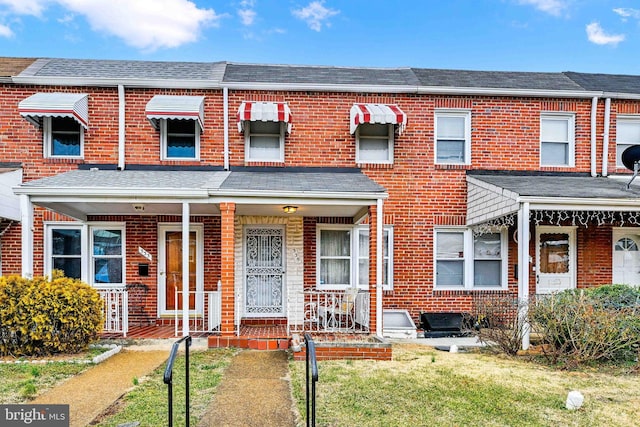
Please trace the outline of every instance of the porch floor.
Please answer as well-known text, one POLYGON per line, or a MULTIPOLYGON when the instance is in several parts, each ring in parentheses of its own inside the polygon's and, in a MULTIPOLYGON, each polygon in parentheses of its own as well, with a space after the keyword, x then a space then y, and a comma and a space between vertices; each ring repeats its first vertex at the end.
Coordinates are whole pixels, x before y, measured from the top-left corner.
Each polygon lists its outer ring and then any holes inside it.
MULTIPOLYGON (((239 336, 221 337, 219 332, 191 332, 191 336, 196 337, 208 337, 209 347, 234 347, 264 349, 284 349, 288 348, 289 338, 286 325, 282 324, 276 324, 274 325, 241 325, 239 336)), ((162 339, 177 338, 181 336, 181 329, 178 330, 178 336, 175 335, 175 325, 147 325, 145 326, 133 326, 129 328, 126 338, 131 339, 162 339)), ((123 338, 123 334, 109 333, 102 333, 100 337, 103 339, 119 339, 123 338)))

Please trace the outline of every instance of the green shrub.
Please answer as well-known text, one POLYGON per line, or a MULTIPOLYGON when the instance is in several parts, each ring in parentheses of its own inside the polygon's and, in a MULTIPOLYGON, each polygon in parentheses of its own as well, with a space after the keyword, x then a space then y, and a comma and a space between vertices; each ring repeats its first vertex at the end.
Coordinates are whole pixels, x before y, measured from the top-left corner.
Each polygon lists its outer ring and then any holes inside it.
POLYGON ((637 289, 624 285, 608 285, 600 287, 583 290, 567 290, 554 295, 538 298, 536 302, 530 306, 530 320, 534 329, 541 334, 546 354, 554 363, 561 362, 572 364, 608 361, 618 362, 631 361, 637 359, 640 342, 640 294, 637 289))
POLYGON ((79 280, 67 278, 55 271, 53 278, 37 277, 30 280, 18 276, 0 277, 0 355, 48 355, 58 353, 74 353, 86 349, 89 344, 96 340, 103 324, 102 313, 102 302, 97 291, 79 280))

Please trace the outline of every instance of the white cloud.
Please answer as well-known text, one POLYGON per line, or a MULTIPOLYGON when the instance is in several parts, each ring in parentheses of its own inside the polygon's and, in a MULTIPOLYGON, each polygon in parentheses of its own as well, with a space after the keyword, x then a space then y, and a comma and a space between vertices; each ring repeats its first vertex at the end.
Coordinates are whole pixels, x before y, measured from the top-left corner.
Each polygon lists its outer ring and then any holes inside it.
POLYGON ((51 1, 49 0, 0 0, 0 5, 8 6, 10 12, 15 14, 24 15, 41 16, 43 11, 51 1))
POLYGON ((101 0, 0 0, 0 5, 9 6, 9 12, 15 14, 41 16, 47 6, 56 4, 63 7, 72 14, 84 16, 94 31, 116 36, 129 45, 142 50, 152 51, 162 48, 174 48, 197 40, 203 28, 207 26, 217 26, 222 16, 216 14, 214 10, 198 8, 194 2, 189 0, 111 0, 107 1, 101 0))
POLYGON ((256 16, 256 12, 254 10, 250 9, 241 9, 237 12, 240 17, 242 24, 246 26, 251 26, 254 22, 256 16))
POLYGON ((533 5, 536 9, 554 16, 560 16, 564 10, 568 7, 568 0, 518 0, 518 3, 524 5, 533 5))
POLYGON ((313 1, 303 8, 294 10, 293 9, 292 14, 299 19, 305 21, 310 28, 315 31, 321 31, 323 24, 330 27, 330 23, 326 21, 331 17, 340 13, 340 10, 329 9, 324 7, 324 1, 313 1))
POLYGON ((9 38, 13 36, 14 34, 12 30, 7 26, 2 24, 0 24, 0 37, 4 37, 9 38))
POLYGON ((625 36, 621 34, 607 34, 603 29, 598 22, 592 22, 586 26, 586 30, 589 41, 596 44, 601 45, 611 45, 615 46, 624 40, 625 36))
POLYGON ((623 22, 624 21, 628 20, 625 18, 629 18, 640 19, 640 11, 639 9, 627 8, 616 8, 612 11, 617 14, 623 18, 623 22))

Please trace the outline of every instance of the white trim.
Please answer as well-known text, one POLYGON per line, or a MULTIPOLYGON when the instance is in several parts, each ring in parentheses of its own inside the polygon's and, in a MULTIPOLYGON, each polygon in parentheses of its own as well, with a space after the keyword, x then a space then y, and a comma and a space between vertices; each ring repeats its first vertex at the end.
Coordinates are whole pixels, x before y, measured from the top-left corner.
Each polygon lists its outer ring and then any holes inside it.
POLYGON ((539 123, 540 131, 539 129, 540 137, 539 147, 540 153, 540 167, 575 167, 575 150, 576 140, 575 136, 576 118, 576 114, 571 112, 543 111, 540 115, 539 123), (567 125, 568 131, 566 145, 567 143, 567 163, 553 163, 547 164, 543 163, 543 143, 566 143, 562 141, 543 141, 542 134, 543 122, 546 120, 563 120, 567 121, 567 125))
MULTIPOLYGON (((160 129, 161 160, 184 161, 189 161, 200 160, 200 138, 201 130, 196 121, 188 121, 193 123, 194 130, 194 145, 195 157, 170 157, 168 154, 168 124, 167 120, 181 120, 179 119, 159 119, 160 129)), ((183 135, 192 135, 190 134, 180 134, 183 135)))
MULTIPOLYGON (((176 310, 166 310, 166 231, 178 232, 182 232, 182 223, 157 223, 157 229, 158 235, 157 239, 158 249, 157 256, 158 262, 157 281, 158 287, 157 312, 158 316, 175 315, 176 310)), ((191 223, 188 231, 196 233, 196 248, 197 252, 196 267, 196 291, 202 291, 204 287, 204 224, 200 223, 191 223)), ((202 305, 196 299, 196 311, 190 310, 190 314, 194 314, 202 305)), ((197 292, 196 298, 202 293, 197 292)))
POLYGON ((367 124, 358 125, 355 134, 356 142, 355 146, 356 150, 356 163, 361 164, 394 164, 394 124, 383 124, 375 123, 369 125, 376 126, 386 126, 388 129, 387 137, 379 136, 366 136, 365 139, 382 140, 386 140, 387 144, 387 160, 376 160, 360 159, 360 146, 361 142, 360 137, 360 133, 362 126, 367 124))
POLYGON ((434 227, 433 252, 433 289, 437 291, 464 290, 469 291, 508 290, 508 237, 506 228, 497 229, 493 232, 500 235, 500 259, 501 263, 500 278, 501 283, 496 286, 476 286, 474 277, 475 259, 473 234, 471 229, 463 226, 434 227), (463 235, 463 257, 450 260, 457 260, 463 263, 463 282, 461 286, 449 286, 437 284, 437 264, 439 259, 437 252, 437 242, 439 233, 459 233, 463 235))
POLYGON ((84 127, 78 124, 80 144, 80 155, 54 155, 52 146, 53 142, 53 137, 52 120, 60 118, 61 117, 43 117, 42 123, 43 143, 43 153, 45 158, 59 158, 80 159, 84 158, 84 127))
POLYGON ((451 164, 458 165, 470 165, 472 160, 471 158, 472 154, 471 143, 472 145, 471 136, 471 110, 463 109, 436 109, 434 112, 433 133, 434 131, 434 164, 441 165, 447 165, 451 164), (464 119, 464 161, 460 162, 456 162, 438 161, 438 117, 460 117, 464 119))
MULTIPOLYGON (((88 240, 87 249, 87 260, 88 268, 86 269, 89 280, 87 283, 98 289, 103 288, 125 288, 127 279, 126 272, 126 248, 126 223, 122 222, 99 222, 97 223, 87 223, 87 227, 85 229, 87 234, 86 239, 88 240), (95 276, 94 265, 94 261, 96 257, 93 252, 93 230, 117 230, 121 231, 121 252, 120 256, 110 258, 119 258, 122 263, 121 267, 122 283, 110 283, 98 284, 94 283, 95 276)), ((99 256, 98 258, 108 258, 99 256)))
POLYGON ((285 160, 284 155, 285 151, 284 147, 285 143, 285 122, 274 122, 279 124, 279 134, 263 133, 251 132, 251 124, 258 121, 244 121, 244 122, 245 158, 245 162, 279 162, 283 163, 285 160), (274 137, 278 136, 279 145, 278 150, 278 157, 264 158, 257 157, 255 158, 251 157, 251 136, 261 136, 274 137))

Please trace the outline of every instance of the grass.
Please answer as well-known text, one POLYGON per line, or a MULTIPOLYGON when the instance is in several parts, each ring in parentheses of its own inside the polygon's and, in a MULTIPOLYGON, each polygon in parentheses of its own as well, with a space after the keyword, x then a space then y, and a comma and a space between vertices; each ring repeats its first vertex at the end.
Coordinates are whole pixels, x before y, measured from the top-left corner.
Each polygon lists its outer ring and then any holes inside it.
MULTIPOLYGON (((133 389, 111 407, 109 411, 98 419, 96 425, 105 426, 117 426, 128 422, 139 421, 141 426, 155 426, 166 425, 168 417, 168 387, 163 381, 164 365, 147 377, 137 378, 132 382, 138 382, 133 389)), ((224 370, 229 364, 234 353, 233 349, 218 349, 202 352, 190 352, 190 425, 197 425, 199 419, 203 416, 222 377, 224 370)), ((175 361, 173 375, 173 403, 174 425, 185 425, 185 401, 184 356, 180 356, 175 361)))
MULTIPOLYGON (((412 345, 394 345, 394 360, 387 362, 363 361, 319 361, 319 381, 317 385, 317 403, 316 418, 318 426, 395 426, 418 425, 442 426, 461 425, 488 426, 543 426, 556 425, 573 426, 596 425, 621 426, 635 425, 640 417, 640 382, 637 374, 589 369, 574 372, 556 370, 526 361, 479 353, 462 353, 452 354, 433 350, 428 347, 412 345), (585 405, 578 411, 569 411, 564 408, 567 392, 579 389, 585 396, 585 405)), ((301 414, 305 413, 304 362, 290 362, 293 394, 301 414)))
POLYGON ((90 364, 83 364, 64 362, 50 362, 45 364, 15 363, 6 363, 0 364, 0 404, 18 403, 26 403, 36 395, 52 387, 68 378, 78 374, 91 366, 90 364))

